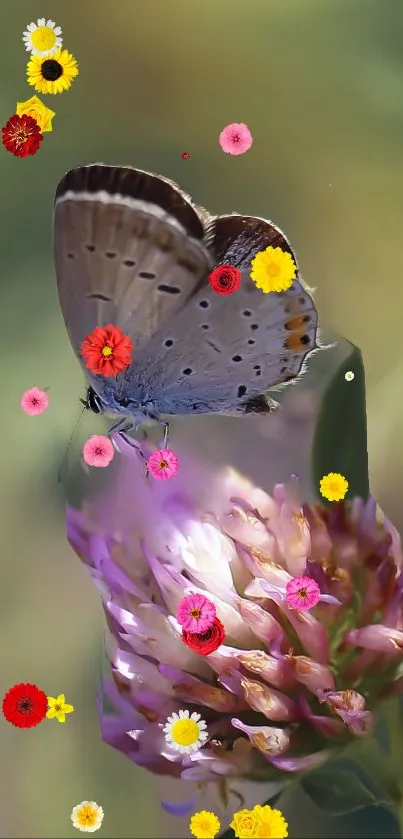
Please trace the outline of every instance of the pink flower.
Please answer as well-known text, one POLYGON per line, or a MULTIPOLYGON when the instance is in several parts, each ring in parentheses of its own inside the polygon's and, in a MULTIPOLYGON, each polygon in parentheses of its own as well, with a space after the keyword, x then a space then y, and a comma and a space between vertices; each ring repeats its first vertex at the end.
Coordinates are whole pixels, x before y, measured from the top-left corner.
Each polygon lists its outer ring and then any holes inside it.
POLYGON ((320 595, 320 589, 317 583, 309 577, 304 576, 291 579, 286 586, 286 598, 288 606, 294 609, 301 610, 309 610, 319 603, 320 595))
POLYGON ((108 437, 99 435, 92 435, 85 443, 83 447, 83 454, 85 463, 91 466, 98 467, 107 467, 114 457, 114 448, 108 437))
POLYGON ((42 414, 46 410, 49 404, 49 398, 46 392, 36 387, 34 387, 24 392, 20 402, 22 410, 30 416, 42 414))
POLYGON ((214 604, 203 595, 198 593, 185 596, 180 602, 177 611, 177 620, 184 630, 191 633, 203 634, 213 625, 216 615, 216 609, 214 604))
POLYGON ((177 474, 179 467, 179 460, 177 455, 172 450, 166 449, 154 451, 149 457, 147 461, 147 468, 153 477, 159 480, 167 480, 173 477, 177 474))
POLYGON ((221 147, 224 152, 233 155, 239 155, 244 153, 249 150, 253 142, 253 137, 247 125, 242 123, 234 123, 226 126, 221 132, 219 136, 219 142, 221 147))

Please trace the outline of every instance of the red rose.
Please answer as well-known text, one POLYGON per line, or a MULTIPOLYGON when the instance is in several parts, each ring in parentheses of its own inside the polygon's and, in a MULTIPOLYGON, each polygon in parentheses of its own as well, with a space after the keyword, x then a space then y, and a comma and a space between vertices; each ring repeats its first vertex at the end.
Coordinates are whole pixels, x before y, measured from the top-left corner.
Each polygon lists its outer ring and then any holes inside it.
POLYGON ((224 626, 218 618, 215 618, 213 625, 205 632, 201 634, 182 631, 182 639, 185 644, 199 654, 206 656, 215 651, 224 643, 226 636, 224 626))
POLYGON ((209 276, 209 281, 212 288, 217 294, 224 295, 236 292, 240 287, 242 276, 240 270, 231 265, 220 265, 211 272, 209 276))

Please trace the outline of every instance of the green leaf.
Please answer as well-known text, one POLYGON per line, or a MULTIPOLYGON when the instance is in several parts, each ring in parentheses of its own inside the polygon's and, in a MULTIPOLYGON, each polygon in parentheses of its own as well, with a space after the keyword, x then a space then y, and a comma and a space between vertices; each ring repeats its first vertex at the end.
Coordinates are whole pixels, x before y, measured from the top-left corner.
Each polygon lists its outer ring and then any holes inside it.
POLYGON ((333 768, 321 768, 301 778, 301 785, 304 791, 319 810, 336 815, 342 815, 379 803, 373 794, 364 783, 354 772, 337 769, 335 765, 333 768))
MULTIPOLYGON (((365 384, 364 367, 361 352, 357 347, 353 351, 340 367, 333 378, 323 398, 316 427, 312 455, 312 471, 316 489, 318 494, 320 481, 323 476, 331 472, 341 473, 350 482, 346 498, 358 496, 366 500, 369 494, 365 384), (354 379, 348 383, 344 377, 346 371, 353 371, 354 379)), ((321 498, 324 504, 333 503, 321 498)))

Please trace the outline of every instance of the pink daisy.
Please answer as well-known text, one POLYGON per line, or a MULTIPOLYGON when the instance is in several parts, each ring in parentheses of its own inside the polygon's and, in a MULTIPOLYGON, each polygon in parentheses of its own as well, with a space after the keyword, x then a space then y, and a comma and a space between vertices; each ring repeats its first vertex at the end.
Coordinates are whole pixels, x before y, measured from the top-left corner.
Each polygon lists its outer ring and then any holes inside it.
POLYGON ((186 632, 201 634, 207 631, 214 623, 216 615, 216 609, 213 603, 203 595, 198 593, 186 596, 180 601, 177 611, 177 618, 178 622, 186 632))
POLYGON ((43 413, 47 408, 49 404, 49 398, 46 392, 36 387, 34 387, 23 393, 20 404, 23 411, 31 416, 43 413))
POLYGON ((309 610, 315 606, 319 601, 320 597, 320 589, 317 583, 312 579, 306 576, 302 576, 294 578, 287 583, 286 588, 286 598, 288 606, 294 609, 301 610, 309 610))
POLYGON ((147 461, 147 468, 151 475, 158 480, 167 480, 173 477, 177 474, 179 467, 179 460, 177 455, 171 449, 164 449, 160 450, 157 450, 151 454, 147 461))
POLYGON ((224 152, 233 155, 239 155, 244 153, 249 150, 253 142, 253 137, 247 125, 242 123, 234 123, 226 126, 221 132, 219 136, 219 142, 221 147, 224 152))
POLYGON ((84 443, 83 450, 83 454, 85 463, 91 466, 98 467, 108 467, 114 456, 114 448, 109 438, 105 436, 97 435, 93 435, 84 443))

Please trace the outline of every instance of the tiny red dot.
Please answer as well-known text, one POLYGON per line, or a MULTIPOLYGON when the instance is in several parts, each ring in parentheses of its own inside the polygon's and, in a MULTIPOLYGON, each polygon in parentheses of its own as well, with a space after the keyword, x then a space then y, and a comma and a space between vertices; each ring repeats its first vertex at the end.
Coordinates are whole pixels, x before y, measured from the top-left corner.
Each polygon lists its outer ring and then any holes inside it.
POLYGON ((190 158, 190 153, 188 152, 183 152, 181 155, 182 159, 186 160, 190 158))

